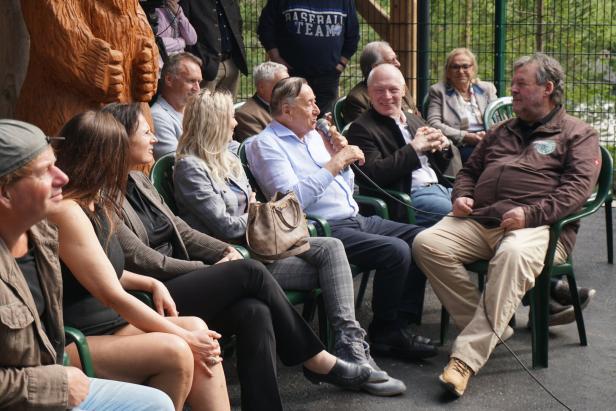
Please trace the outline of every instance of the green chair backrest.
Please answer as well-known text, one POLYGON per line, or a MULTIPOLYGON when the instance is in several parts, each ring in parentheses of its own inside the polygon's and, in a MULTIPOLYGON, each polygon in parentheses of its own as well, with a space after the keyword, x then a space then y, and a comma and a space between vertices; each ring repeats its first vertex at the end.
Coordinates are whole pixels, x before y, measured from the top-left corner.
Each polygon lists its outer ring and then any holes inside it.
POLYGON ((174 199, 173 176, 173 167, 175 163, 175 152, 171 152, 161 157, 155 162, 150 174, 150 178, 153 184, 162 197, 169 208, 177 215, 177 207, 174 199))
POLYGON ((489 130, 493 125, 508 119, 515 117, 512 107, 512 97, 508 96, 504 97, 498 98, 490 103, 487 107, 484 113, 484 121, 485 129, 489 130))
POLYGON ((343 114, 343 109, 345 101, 347 97, 346 96, 342 96, 335 102, 333 116, 336 127, 339 131, 344 129, 347 123, 344 119, 343 114))
POLYGON ((426 94, 423 99, 421 106, 421 113, 425 121, 426 120, 427 122, 427 118, 430 101, 429 94, 426 94))
POLYGON ((600 146, 602 161, 601 169, 597 184, 597 190, 593 199, 586 203, 585 207, 591 206, 599 208, 611 194, 611 190, 613 186, 613 180, 614 176, 613 167, 613 159, 609 150, 603 146, 600 146))

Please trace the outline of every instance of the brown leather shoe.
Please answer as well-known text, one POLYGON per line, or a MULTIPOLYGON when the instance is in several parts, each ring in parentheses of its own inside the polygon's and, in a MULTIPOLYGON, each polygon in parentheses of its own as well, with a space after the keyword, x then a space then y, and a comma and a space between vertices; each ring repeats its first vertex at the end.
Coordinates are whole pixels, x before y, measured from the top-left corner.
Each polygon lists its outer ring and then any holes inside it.
POLYGON ((451 357, 449 362, 442 373, 439 377, 440 381, 445 388, 458 397, 462 396, 466 388, 470 377, 475 374, 469 366, 465 363, 457 358, 451 357))

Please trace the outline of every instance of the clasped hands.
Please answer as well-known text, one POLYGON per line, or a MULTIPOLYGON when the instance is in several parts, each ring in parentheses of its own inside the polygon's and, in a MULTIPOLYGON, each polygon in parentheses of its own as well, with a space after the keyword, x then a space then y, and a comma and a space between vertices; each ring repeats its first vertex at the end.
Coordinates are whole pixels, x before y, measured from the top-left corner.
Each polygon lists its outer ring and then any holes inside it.
MULTIPOLYGON (((525 214, 522 207, 514 207, 503 214, 500 227, 506 231, 510 231, 525 228, 526 224, 525 214)), ((457 197, 453 204, 453 215, 457 217, 464 217, 470 215, 473 210, 474 200, 469 197, 457 197)))
POLYGON ((431 127, 424 126, 417 129, 417 131, 409 144, 411 145, 418 154, 431 153, 448 149, 450 145, 449 139, 439 130, 431 127))
MULTIPOLYGON (((204 367, 205 373, 212 377, 213 374, 210 368, 214 366, 222 361, 220 345, 218 341, 222 336, 216 332, 205 327, 193 331, 189 331, 186 340, 193 352, 196 361, 204 367)), ((158 280, 154 280, 151 291, 155 309, 160 315, 166 315, 177 317, 179 313, 176 309, 176 305, 164 284, 158 280)), ((236 253, 241 259, 241 255, 232 247, 227 247, 227 256, 236 253)))

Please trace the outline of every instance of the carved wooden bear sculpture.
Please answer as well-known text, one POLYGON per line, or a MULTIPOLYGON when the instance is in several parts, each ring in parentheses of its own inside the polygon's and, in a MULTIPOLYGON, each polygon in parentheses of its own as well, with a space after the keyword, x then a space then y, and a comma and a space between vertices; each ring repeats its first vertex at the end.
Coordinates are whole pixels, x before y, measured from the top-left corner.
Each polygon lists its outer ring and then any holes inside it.
POLYGON ((89 109, 96 109, 109 102, 149 101, 155 93, 158 53, 153 34, 146 17, 137 0, 22 0, 22 11, 30 36, 30 57, 28 71, 16 108, 16 117, 36 125, 49 135, 55 135, 66 121, 76 114, 89 109))

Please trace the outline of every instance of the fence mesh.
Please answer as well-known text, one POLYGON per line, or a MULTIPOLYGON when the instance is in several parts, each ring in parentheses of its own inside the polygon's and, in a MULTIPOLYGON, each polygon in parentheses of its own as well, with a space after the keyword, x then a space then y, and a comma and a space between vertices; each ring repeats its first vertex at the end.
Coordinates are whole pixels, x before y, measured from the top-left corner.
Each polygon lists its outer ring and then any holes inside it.
MULTIPOLYGON (((506 29, 505 74, 506 94, 508 94, 512 63, 519 57, 540 50, 558 59, 566 71, 566 107, 569 112, 591 123, 600 133, 602 142, 614 151, 616 144, 616 117, 615 112, 616 90, 616 57, 610 53, 616 53, 616 0, 508 0, 506 4, 506 29)), ((498 1, 478 0, 431 0, 430 5, 430 70, 427 75, 431 83, 437 82, 441 76, 446 55, 451 49, 462 46, 471 48, 477 56, 479 65, 478 75, 486 81, 494 81, 495 6, 498 1)), ((244 23, 244 37, 250 69, 267 58, 256 36, 258 17, 267 0, 241 0, 240 4, 244 23)), ((350 62, 341 79, 340 95, 346 94, 361 78, 358 61, 362 46, 371 41, 384 39, 376 33, 396 32, 390 27, 372 27, 360 16, 361 37, 359 50, 350 62)), ((238 99, 246 99, 254 93, 251 76, 242 78, 238 99)), ((372 1, 388 13, 391 5, 389 0, 372 1)), ((417 51, 415 44, 406 44, 403 50, 417 51)), ((413 20, 401 24, 418 26, 413 20)), ((418 79, 416 74, 409 82, 418 79)))

